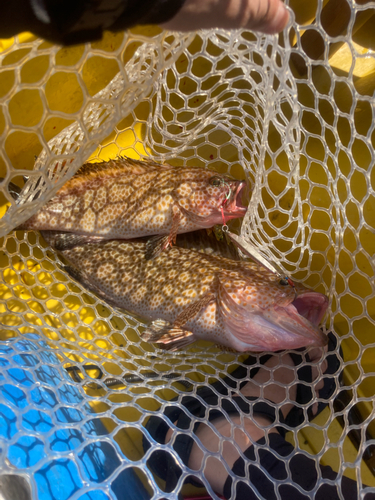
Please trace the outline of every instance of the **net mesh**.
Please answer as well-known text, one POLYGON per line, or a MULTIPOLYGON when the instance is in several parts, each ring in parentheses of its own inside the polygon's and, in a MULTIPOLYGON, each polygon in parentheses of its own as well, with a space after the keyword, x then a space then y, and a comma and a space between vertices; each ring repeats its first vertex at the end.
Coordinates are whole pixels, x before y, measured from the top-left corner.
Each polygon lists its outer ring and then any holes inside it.
MULTIPOLYGON (((136 318, 111 308, 84 290, 60 269, 59 260, 36 232, 10 232, 46 202, 90 155, 93 161, 123 154, 133 157, 150 157, 176 165, 196 165, 248 179, 253 187, 248 211, 240 232, 295 279, 328 295, 331 301, 324 328, 340 339, 336 351, 344 376, 332 375, 337 387, 323 412, 311 422, 302 403, 304 423, 288 432, 287 438, 296 448, 286 463, 301 452, 315 461, 319 481, 309 493, 312 498, 323 481, 318 464, 329 464, 338 474, 335 484, 342 499, 341 476, 355 478, 361 499, 375 483, 373 476, 373 367, 375 320, 374 267, 374 115, 375 66, 373 28, 374 2, 327 1, 293 3, 292 21, 280 37, 257 36, 246 31, 214 31, 185 35, 144 28, 105 37, 104 41, 71 48, 58 47, 26 35, 2 43, 0 77, 2 149, 0 159, 2 217, 0 223, 3 240, 0 261, 1 364, 0 411, 1 471, 17 482, 26 479, 33 499, 104 500, 130 498, 175 498, 180 491, 187 495, 197 490, 183 483, 193 472, 213 498, 217 498, 204 474, 209 456, 220 458, 225 440, 233 441, 236 427, 244 428, 244 413, 239 409, 241 423, 231 422, 232 436, 220 439, 220 449, 214 454, 196 440, 203 453, 202 467, 192 472, 172 448, 181 431, 174 426, 171 440, 165 447, 151 437, 145 427, 150 414, 161 416, 168 405, 180 406, 183 396, 197 394, 200 388, 229 375, 222 383, 238 393, 241 381, 229 376, 240 365, 250 377, 246 356, 223 352, 211 344, 199 342, 183 352, 167 353, 139 340, 144 324, 136 318), (168 450, 181 474, 172 492, 151 470, 149 458, 161 448, 168 450), (23 188, 16 201, 8 188, 9 180, 23 188), (141 444, 144 437, 152 446, 145 452, 141 444)), ((192 436, 194 423, 201 420, 214 429, 206 415, 192 418, 190 428, 181 432, 192 436)), ((286 480, 275 484, 276 498, 281 498, 277 485, 293 482, 288 466, 286 480)), ((273 379, 259 386, 261 400, 273 379)), ((324 355, 315 364, 321 381, 324 355)), ((281 355, 271 374, 286 361, 281 355)), ((290 386, 285 401, 292 401, 290 386)), ((261 366, 258 355, 253 366, 261 366)))

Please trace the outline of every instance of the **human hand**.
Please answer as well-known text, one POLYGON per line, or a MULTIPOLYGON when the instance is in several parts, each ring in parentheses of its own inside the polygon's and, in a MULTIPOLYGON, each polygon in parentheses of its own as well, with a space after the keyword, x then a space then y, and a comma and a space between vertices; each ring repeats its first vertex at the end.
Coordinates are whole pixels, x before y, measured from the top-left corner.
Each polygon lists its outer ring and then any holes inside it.
POLYGON ((289 13, 281 0, 186 0, 183 6, 177 14, 170 20, 161 25, 163 28, 174 31, 194 31, 200 29, 219 28, 228 29, 245 28, 254 31, 258 31, 267 34, 274 34, 280 32, 286 25, 289 19, 289 13))

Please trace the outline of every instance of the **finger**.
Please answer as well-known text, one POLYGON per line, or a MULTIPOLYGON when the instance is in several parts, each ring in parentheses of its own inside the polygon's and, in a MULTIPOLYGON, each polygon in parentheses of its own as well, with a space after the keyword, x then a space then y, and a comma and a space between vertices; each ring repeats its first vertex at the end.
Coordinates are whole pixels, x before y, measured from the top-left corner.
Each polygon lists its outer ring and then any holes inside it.
POLYGON ((179 31, 191 31, 199 29, 221 28, 228 29, 233 29, 244 28, 269 34, 274 34, 280 32, 286 25, 289 19, 289 13, 285 6, 281 0, 186 0, 183 6, 174 18, 161 26, 167 29, 179 31))
POLYGON ((250 17, 248 24, 244 27, 249 29, 267 34, 276 34, 283 30, 286 26, 289 20, 289 12, 283 3, 279 0, 269 0, 266 2, 259 0, 260 8, 258 15, 250 17))

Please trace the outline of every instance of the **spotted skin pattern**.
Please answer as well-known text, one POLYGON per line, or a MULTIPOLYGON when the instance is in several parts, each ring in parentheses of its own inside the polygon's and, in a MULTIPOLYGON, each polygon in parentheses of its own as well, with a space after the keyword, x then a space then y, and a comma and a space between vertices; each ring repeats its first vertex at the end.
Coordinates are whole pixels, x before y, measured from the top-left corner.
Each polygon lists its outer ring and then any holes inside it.
POLYGON ((61 253, 74 271, 72 275, 87 288, 96 292, 111 304, 150 320, 160 319, 171 324, 160 336, 151 329, 144 332, 144 339, 156 342, 171 350, 188 344, 197 339, 208 340, 239 352, 287 349, 313 345, 324 345, 326 338, 316 325, 321 319, 327 306, 327 301, 324 295, 308 290, 301 285, 296 287, 309 316, 309 303, 313 301, 315 310, 313 323, 299 315, 292 303, 296 300, 294 291, 291 287, 281 285, 269 271, 260 269, 254 264, 196 252, 189 249, 173 247, 149 262, 144 257, 145 242, 141 240, 112 240, 114 241, 86 244, 63 250, 61 253), (176 340, 190 337, 182 343, 176 340), (303 296, 309 297, 305 302, 303 296))
POLYGON ((226 220, 244 216, 247 209, 241 205, 240 192, 246 187, 244 182, 197 167, 175 167, 157 164, 151 161, 138 161, 127 158, 120 158, 109 162, 86 164, 71 178, 43 208, 22 225, 18 229, 49 230, 67 231, 82 235, 99 236, 106 239, 116 238, 127 239, 150 235, 163 235, 171 233, 171 243, 177 233, 183 233, 203 227, 210 227, 222 221, 222 206, 226 220))

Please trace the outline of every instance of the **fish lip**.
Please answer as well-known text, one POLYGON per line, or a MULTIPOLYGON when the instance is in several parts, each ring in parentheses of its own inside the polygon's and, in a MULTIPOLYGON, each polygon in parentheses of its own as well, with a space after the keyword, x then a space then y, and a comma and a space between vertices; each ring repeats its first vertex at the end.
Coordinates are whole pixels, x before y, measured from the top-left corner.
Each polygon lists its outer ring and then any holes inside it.
POLYGON ((246 211, 247 211, 247 207, 242 204, 242 198, 246 193, 247 189, 247 185, 246 181, 236 181, 235 185, 235 189, 231 189, 231 195, 229 203, 224 206, 224 213, 228 215, 236 214, 242 216, 240 215, 245 215, 246 211))
POLYGON ((318 326, 321 322, 328 307, 328 298, 324 295, 317 292, 309 291, 299 295, 292 301, 291 305, 293 305, 299 314, 307 320, 314 326, 318 326))

